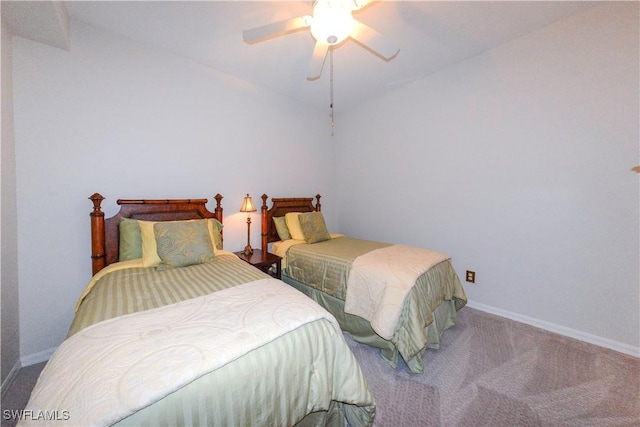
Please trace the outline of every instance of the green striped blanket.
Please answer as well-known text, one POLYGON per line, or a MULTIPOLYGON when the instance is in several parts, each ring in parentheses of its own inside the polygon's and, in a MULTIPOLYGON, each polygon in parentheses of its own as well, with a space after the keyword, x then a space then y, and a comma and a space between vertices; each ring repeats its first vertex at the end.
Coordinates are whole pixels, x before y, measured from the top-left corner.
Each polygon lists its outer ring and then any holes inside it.
MULTIPOLYGON (((109 424, 119 418, 118 425, 300 425, 370 426, 375 416, 375 402, 368 390, 364 377, 340 330, 324 317, 302 325, 267 343, 263 343, 239 357, 193 380, 189 379, 180 388, 137 410, 132 409, 126 417, 111 410, 110 418, 97 422, 109 424)), ((90 394, 79 388, 84 381, 110 372, 110 353, 100 347, 118 347, 103 340, 104 334, 135 335, 135 322, 145 316, 155 316, 144 330, 151 339, 159 332, 158 340, 173 354, 177 342, 166 333, 178 325, 166 315, 178 305, 188 308, 182 318, 195 320, 202 328, 192 339, 178 331, 176 337, 185 341, 179 348, 190 349, 202 338, 227 350, 234 350, 235 344, 224 344, 222 331, 206 325, 217 321, 221 328, 237 329, 240 337, 248 338, 254 334, 243 326, 242 322, 271 331, 268 321, 253 319, 262 313, 252 308, 251 298, 260 301, 268 297, 282 302, 268 317, 276 322, 296 321, 299 310, 292 310, 295 300, 288 292, 293 292, 309 304, 316 304, 297 292, 229 253, 203 264, 161 271, 151 268, 136 267, 104 271, 91 282, 81 299, 67 339, 51 360, 64 360, 66 343, 86 339, 77 349, 82 354, 69 357, 67 370, 58 371, 58 362, 52 363, 46 374, 57 379, 49 383, 56 390, 63 386, 78 404, 89 403, 93 405, 112 404, 118 411, 122 409, 113 392, 90 394), (221 301, 210 306, 209 314, 200 312, 201 301, 221 301), (92 369, 93 361, 102 357, 108 368, 92 369), (72 382, 68 373, 77 368, 80 380, 72 382), (233 309, 238 304, 245 306, 243 316, 233 309), (265 282, 280 286, 281 292, 270 288, 265 282), (246 295, 237 293, 248 286, 253 286, 246 295), (111 325, 120 325, 121 330, 111 329, 111 325)), ((144 350, 127 346, 124 350, 137 363, 123 364, 127 375, 141 376, 150 384, 175 377, 169 370, 172 358, 144 356, 144 350), (148 366, 147 359, 162 373, 145 375, 148 370, 133 369, 134 366, 148 366)), ((41 405, 34 399, 26 407, 47 410, 54 402, 48 399, 41 405)), ((221 350, 198 352, 203 362, 215 359, 221 350)), ((82 408, 74 403, 70 415, 75 421, 83 418, 82 408)), ((178 372, 188 372, 199 364, 190 363, 174 364, 178 372)), ((47 389, 47 382, 42 379, 35 389, 47 389)), ((61 397, 54 391, 55 400, 61 397)))
POLYGON ((184 268, 177 268, 158 271, 153 268, 138 267, 114 271, 99 279, 86 297, 82 300, 68 334, 69 337, 84 328, 100 321, 193 298, 252 281, 269 277, 264 273, 241 260, 236 255, 217 255, 213 261, 184 268))

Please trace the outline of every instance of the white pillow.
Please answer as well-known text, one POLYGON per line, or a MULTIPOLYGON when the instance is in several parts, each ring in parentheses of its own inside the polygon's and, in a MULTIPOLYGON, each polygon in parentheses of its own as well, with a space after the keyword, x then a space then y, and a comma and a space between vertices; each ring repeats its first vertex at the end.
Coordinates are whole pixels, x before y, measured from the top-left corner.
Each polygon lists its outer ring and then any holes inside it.
POLYGON ((306 240, 300 224, 299 219, 300 212, 291 212, 285 214, 285 221, 290 233, 292 239, 297 240, 306 240))
POLYGON ((143 267, 153 267, 158 266, 161 262, 161 260, 157 253, 157 247, 154 230, 153 226, 156 222, 148 221, 144 221, 140 220, 139 223, 141 232, 142 246, 142 263, 143 267))

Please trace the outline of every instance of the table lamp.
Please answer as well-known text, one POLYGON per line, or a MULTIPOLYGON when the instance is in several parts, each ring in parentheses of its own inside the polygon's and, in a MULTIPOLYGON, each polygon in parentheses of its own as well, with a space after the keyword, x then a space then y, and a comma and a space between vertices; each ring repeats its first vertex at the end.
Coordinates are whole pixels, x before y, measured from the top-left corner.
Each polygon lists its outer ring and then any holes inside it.
POLYGON ((249 194, 247 194, 244 198, 242 206, 239 212, 244 212, 248 213, 247 218, 247 244, 242 253, 246 256, 253 255, 253 249, 250 244, 250 229, 251 219, 249 213, 252 212, 256 212, 256 209, 249 194))

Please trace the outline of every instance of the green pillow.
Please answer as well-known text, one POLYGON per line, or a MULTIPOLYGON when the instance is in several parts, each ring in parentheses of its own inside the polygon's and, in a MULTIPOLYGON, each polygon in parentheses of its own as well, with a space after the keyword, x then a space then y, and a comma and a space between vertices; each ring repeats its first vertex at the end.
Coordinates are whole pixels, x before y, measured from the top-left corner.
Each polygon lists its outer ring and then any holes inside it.
POLYGON ((223 248, 222 245, 222 237, 221 233, 223 228, 223 224, 222 224, 216 219, 209 219, 213 225, 213 237, 215 245, 215 248, 220 250, 223 248))
POLYGON ((156 242, 158 255, 161 261, 158 270, 180 267, 203 263, 214 259, 214 251, 207 223, 208 220, 198 220, 194 221, 166 222, 156 222, 153 226, 156 242))
POLYGON ((306 243, 313 243, 325 241, 331 239, 329 232, 328 232, 324 218, 321 212, 312 212, 308 213, 299 214, 299 220, 306 243))
MULTIPOLYGON (((127 261, 133 259, 138 259, 143 257, 142 248, 142 239, 140 226, 138 220, 127 218, 122 218, 119 225, 120 240, 119 241, 119 261, 127 261)), ((222 238, 221 233, 224 226, 216 219, 212 218, 207 220, 213 223, 213 238, 216 249, 222 249, 222 238)))
POLYGON ((121 218, 119 226, 119 232, 120 236, 119 243, 119 261, 124 261, 142 258, 142 241, 140 227, 137 220, 126 218, 121 218))
POLYGON ((283 216, 281 217, 274 217, 272 218, 278 235, 281 241, 292 239, 288 228, 286 224, 285 217, 283 216))

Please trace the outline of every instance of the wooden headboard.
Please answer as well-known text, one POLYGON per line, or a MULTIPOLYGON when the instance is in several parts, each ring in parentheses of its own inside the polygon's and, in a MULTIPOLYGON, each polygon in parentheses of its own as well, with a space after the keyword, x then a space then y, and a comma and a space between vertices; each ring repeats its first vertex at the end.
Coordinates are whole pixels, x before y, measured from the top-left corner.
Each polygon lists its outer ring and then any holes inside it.
POLYGON ((268 252, 268 243, 279 241, 280 239, 275 228, 272 218, 284 216, 287 212, 306 212, 321 211, 320 196, 319 194, 315 196, 316 202, 314 207, 313 198, 272 198, 272 206, 269 210, 267 203, 268 196, 264 194, 261 196, 262 200, 261 214, 262 236, 261 247, 263 252, 268 252))
POLYGON ((92 271, 94 275, 103 268, 110 264, 119 261, 119 226, 121 218, 128 218, 152 221, 166 221, 213 218, 222 223, 223 219, 223 210, 221 206, 222 195, 218 194, 214 197, 217 205, 213 213, 206 208, 207 199, 152 199, 130 200, 118 199, 117 204, 121 206, 119 212, 113 217, 105 219, 104 214, 101 210, 101 204, 104 199, 98 192, 88 198, 93 202, 93 210, 90 214, 91 222, 91 247, 92 271))

